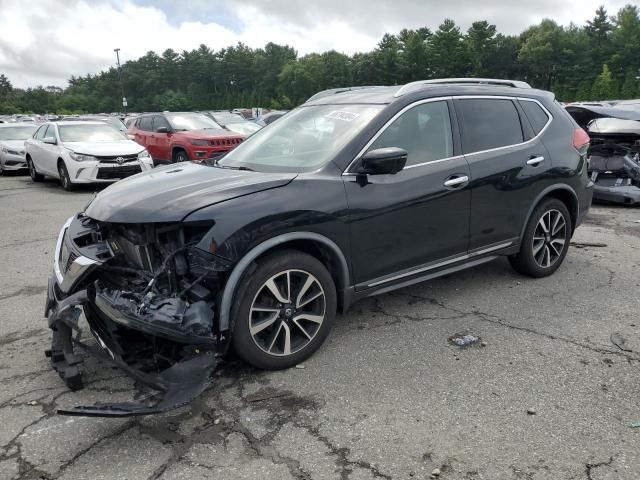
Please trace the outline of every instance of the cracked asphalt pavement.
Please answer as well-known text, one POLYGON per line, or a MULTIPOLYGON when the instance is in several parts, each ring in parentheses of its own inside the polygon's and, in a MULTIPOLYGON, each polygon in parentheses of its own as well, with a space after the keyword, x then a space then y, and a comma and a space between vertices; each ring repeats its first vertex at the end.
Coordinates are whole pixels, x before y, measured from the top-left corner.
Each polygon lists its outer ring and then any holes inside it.
POLYGON ((54 241, 63 221, 84 206, 93 194, 91 188, 67 194, 53 180, 35 185, 27 176, 0 176, 0 479, 352 479, 426 479, 438 468, 442 479, 591 479, 640 479, 640 429, 631 426, 640 420, 640 306, 638 266, 640 262, 640 209, 594 206, 585 224, 578 231, 563 267, 551 278, 534 280, 517 275, 503 260, 361 302, 339 318, 327 342, 302 368, 262 373, 233 360, 217 373, 215 385, 187 407, 165 415, 128 419, 98 419, 57 416, 56 408, 134 397, 136 390, 128 377, 89 358, 85 364, 85 390, 69 392, 43 356, 50 337, 43 315, 46 282, 51 270, 54 241), (462 349, 448 342, 456 333, 478 336, 484 342, 462 349))

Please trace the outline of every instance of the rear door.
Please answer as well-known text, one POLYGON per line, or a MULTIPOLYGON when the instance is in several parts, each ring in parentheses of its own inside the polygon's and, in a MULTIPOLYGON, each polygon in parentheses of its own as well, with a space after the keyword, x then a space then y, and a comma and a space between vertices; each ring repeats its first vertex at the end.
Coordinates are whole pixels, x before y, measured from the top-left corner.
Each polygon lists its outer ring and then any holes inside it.
POLYGON ((135 138, 136 142, 146 147, 152 158, 156 159, 157 155, 155 147, 154 137, 152 123, 152 115, 148 115, 139 118, 136 123, 135 138))
POLYGON ((517 99, 505 97, 461 97, 454 100, 460 126, 462 148, 470 169, 471 207, 469 251, 473 252, 489 248, 498 249, 517 242, 530 207, 540 191, 551 166, 547 151, 539 137, 532 129, 517 99))

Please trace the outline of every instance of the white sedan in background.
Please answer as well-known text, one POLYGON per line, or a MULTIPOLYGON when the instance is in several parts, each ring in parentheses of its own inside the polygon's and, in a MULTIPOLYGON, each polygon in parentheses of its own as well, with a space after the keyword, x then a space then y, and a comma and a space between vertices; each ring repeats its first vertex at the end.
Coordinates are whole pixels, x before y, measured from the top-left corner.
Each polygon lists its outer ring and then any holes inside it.
POLYGON ((130 139, 111 125, 98 121, 61 121, 43 124, 25 144, 27 166, 32 179, 36 182, 42 180, 44 176, 58 178, 65 190, 72 190, 75 184, 100 183, 109 183, 153 168, 153 161, 146 149, 130 139))
POLYGON ((29 139, 34 133, 38 127, 35 123, 2 123, 0 126, 0 173, 10 170, 18 170, 27 168, 25 156, 25 140, 29 139))

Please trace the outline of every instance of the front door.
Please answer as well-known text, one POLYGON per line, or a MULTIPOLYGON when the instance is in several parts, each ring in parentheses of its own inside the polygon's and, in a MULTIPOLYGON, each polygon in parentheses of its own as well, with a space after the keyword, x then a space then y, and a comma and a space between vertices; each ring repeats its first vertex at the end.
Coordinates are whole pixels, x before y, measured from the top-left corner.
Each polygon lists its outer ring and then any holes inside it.
POLYGON ((454 129, 450 114, 451 103, 445 100, 421 102, 407 108, 377 134, 367 151, 387 147, 399 147, 409 152, 406 167, 395 175, 368 175, 365 181, 350 172, 358 168, 357 159, 344 177, 349 209, 351 235, 352 267, 357 288, 362 289, 394 281, 398 275, 411 275, 410 271, 444 259, 449 259, 467 254, 470 202, 470 192, 467 187, 470 172, 466 160, 454 150, 454 129))
POLYGON ((172 154, 170 145, 171 141, 171 127, 168 121, 162 115, 157 115, 153 117, 153 128, 154 132, 153 137, 154 149, 158 159, 170 161, 172 160, 172 154), (166 128, 167 132, 158 132, 158 128, 166 128))

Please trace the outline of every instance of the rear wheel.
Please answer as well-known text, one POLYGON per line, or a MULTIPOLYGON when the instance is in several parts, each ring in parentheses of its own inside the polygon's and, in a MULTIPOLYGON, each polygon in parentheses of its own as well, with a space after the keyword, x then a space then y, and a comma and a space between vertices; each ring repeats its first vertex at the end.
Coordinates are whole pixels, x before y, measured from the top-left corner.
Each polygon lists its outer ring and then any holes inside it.
POLYGON ((189 160, 189 158, 187 154, 184 150, 176 150, 174 153, 173 158, 174 162, 178 163, 180 162, 184 162, 189 160))
POLYGON ((32 160, 30 156, 27 156, 27 163, 29 172, 31 179, 35 182, 40 182, 44 179, 43 175, 38 173, 32 160))
POLYGON ((70 191, 74 189, 74 185, 71 180, 67 169, 63 161, 58 162, 58 171, 62 187, 67 191, 70 191))
POLYGON ((237 294, 232 312, 234 322, 233 345, 236 352, 241 358, 255 367, 272 370, 291 367, 309 358, 320 346, 328 335, 335 317, 337 301, 335 285, 331 276, 323 264, 314 257, 295 251, 284 251, 269 256, 260 261, 256 269, 245 278, 237 294))
POLYGON ((512 267, 520 273, 534 277, 544 277, 552 274, 560 267, 567 253, 571 237, 572 223, 568 209, 563 202, 557 199, 548 199, 539 205, 534 211, 525 230, 520 253, 509 258, 512 267))

